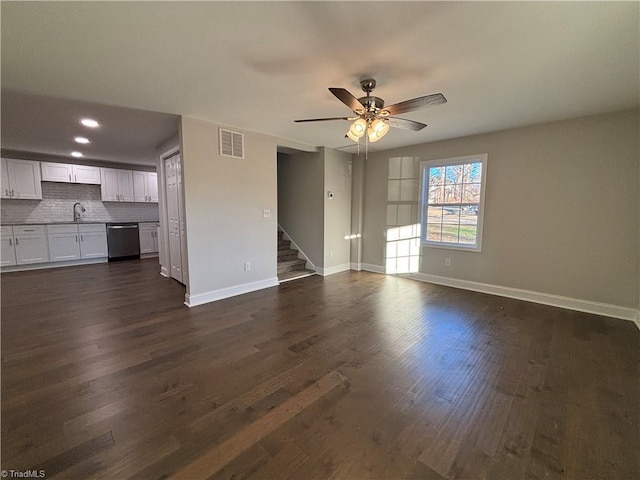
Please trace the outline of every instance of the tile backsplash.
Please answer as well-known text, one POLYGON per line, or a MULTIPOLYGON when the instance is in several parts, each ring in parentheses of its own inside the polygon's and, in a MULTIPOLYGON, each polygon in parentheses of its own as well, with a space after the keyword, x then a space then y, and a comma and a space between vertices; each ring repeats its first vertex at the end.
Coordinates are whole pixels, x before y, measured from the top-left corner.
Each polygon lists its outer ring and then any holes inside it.
POLYGON ((72 184, 49 182, 41 182, 43 200, 20 200, 2 199, 1 204, 1 224, 39 223, 73 221, 73 204, 80 201, 86 210, 82 215, 82 221, 111 222, 120 222, 133 221, 137 222, 150 221, 158 221, 159 217, 158 203, 133 203, 101 202, 101 185, 72 184))

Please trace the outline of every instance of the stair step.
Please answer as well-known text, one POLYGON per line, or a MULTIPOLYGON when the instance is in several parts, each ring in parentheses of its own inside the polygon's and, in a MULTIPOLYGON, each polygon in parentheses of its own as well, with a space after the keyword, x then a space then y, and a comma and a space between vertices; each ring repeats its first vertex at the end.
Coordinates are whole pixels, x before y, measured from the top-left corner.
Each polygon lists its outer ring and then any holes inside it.
POLYGON ((284 232, 279 230, 278 233, 278 240, 283 240, 283 238, 284 232))
POLYGON ((278 275, 279 282, 284 282, 297 279, 306 277, 317 274, 316 272, 311 270, 303 269, 304 270, 299 270, 284 272, 278 275))
POLYGON ((298 251, 296 250, 289 249, 287 250, 279 250, 278 253, 278 262, 284 261, 287 260, 293 260, 298 258, 298 251))
POLYGON ((290 248, 291 242, 288 240, 278 240, 278 250, 287 250, 290 248))
POLYGON ((278 262, 277 267, 277 273, 279 274, 296 270, 301 270, 305 269, 306 263, 305 259, 292 259, 294 260, 289 260, 278 262))

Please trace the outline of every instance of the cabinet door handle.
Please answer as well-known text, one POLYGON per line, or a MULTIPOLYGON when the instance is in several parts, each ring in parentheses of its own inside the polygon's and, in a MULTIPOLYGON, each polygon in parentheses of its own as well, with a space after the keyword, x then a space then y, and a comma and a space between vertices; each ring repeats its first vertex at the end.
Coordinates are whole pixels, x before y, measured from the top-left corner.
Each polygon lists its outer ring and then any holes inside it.
POLYGON ((69 181, 71 182, 72 181, 71 174, 69 174, 69 181))
POLYGON ((15 196, 14 189, 11 189, 11 196, 15 196))
POLYGON ((77 182, 77 174, 74 174, 74 181, 77 182))
POLYGON ((78 242, 78 236, 77 235, 75 236, 76 242, 77 244, 78 242))
POLYGON ((10 193, 8 189, 5 189, 5 193, 7 197, 10 196, 10 193))
POLYGON ((17 240, 19 240, 17 236, 15 239, 15 245, 19 245, 19 241, 17 240))
POLYGON ((12 246, 13 246, 12 240, 13 239, 9 238, 9 245, 12 246))
POLYGON ((83 240, 83 236, 81 233, 80 238, 81 242, 85 241, 83 240))

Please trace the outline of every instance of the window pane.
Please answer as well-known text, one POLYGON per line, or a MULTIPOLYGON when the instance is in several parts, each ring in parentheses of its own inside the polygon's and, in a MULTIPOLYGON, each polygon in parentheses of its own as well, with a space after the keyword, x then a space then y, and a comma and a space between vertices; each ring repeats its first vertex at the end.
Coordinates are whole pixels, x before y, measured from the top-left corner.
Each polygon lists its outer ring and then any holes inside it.
POLYGON ((434 167, 429 169, 429 185, 438 185, 444 183, 444 174, 445 170, 444 167, 434 167))
POLYGON ((477 206, 466 206, 461 208, 460 223, 462 225, 477 225, 478 218, 477 213, 477 206))
POLYGON ((444 188, 444 203, 461 203, 462 199, 462 185, 458 184, 454 184, 450 185, 446 185, 444 188))
POLYGON ((482 163, 478 162, 476 163, 464 164, 464 175, 463 175, 465 183, 480 183, 481 181, 482 167, 482 163))
POLYGON ((443 207, 442 222, 444 224, 459 224, 460 220, 460 215, 461 207, 443 207))
POLYGON ((427 220, 429 224, 441 223, 443 212, 443 207, 433 207, 429 206, 427 210, 427 220))
POLYGON ((458 243, 459 225, 442 225, 442 242, 451 243, 458 243))
POLYGON ((439 224, 434 224, 436 225, 429 224, 427 227, 427 240, 432 241, 441 241, 442 237, 441 232, 441 225, 439 224))
POLYGON ((459 242, 465 244, 475 244, 477 236, 477 227, 469 225, 460 225, 460 238, 459 242))
POLYGON ((440 185, 441 186, 429 186, 428 199, 428 203, 432 204, 435 203, 444 203, 444 186, 440 185))
POLYGON ((463 169, 463 165, 451 165, 446 167, 445 178, 445 184, 454 184, 458 183, 458 184, 462 183, 463 169))
POLYGON ((480 192, 481 188, 480 184, 473 183, 471 184, 465 184, 463 189, 462 200, 463 203, 480 203, 480 192))

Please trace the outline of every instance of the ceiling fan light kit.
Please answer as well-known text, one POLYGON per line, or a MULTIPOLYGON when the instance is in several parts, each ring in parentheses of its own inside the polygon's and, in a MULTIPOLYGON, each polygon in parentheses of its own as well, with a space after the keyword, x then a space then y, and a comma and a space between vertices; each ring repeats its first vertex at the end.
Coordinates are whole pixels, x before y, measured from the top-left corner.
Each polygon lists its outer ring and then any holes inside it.
POLYGON ((439 93, 416 98, 395 104, 384 108, 384 100, 371 94, 376 85, 376 81, 370 78, 360 81, 362 90, 367 94, 363 97, 357 98, 344 88, 329 88, 329 91, 353 111, 356 117, 341 117, 295 120, 295 122, 308 122, 338 120, 344 120, 353 121, 345 136, 357 143, 366 133, 368 142, 372 143, 376 142, 386 135, 390 126, 417 131, 428 125, 416 121, 399 118, 391 115, 413 111, 431 105, 446 103, 447 101, 443 94, 439 93))

